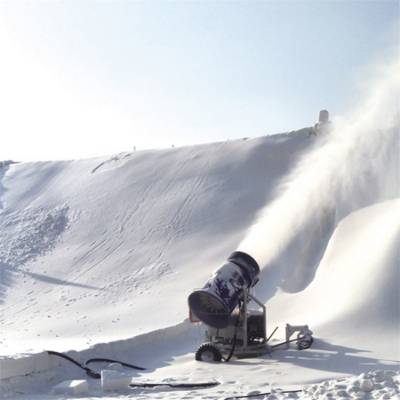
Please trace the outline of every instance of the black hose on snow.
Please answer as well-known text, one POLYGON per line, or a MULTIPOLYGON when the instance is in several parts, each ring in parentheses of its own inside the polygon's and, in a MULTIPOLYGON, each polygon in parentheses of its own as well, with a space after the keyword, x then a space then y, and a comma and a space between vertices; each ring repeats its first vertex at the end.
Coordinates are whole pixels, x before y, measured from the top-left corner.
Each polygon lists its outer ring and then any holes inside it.
POLYGON ((240 312, 241 308, 241 304, 239 304, 239 311, 237 319, 235 323, 235 327, 233 339, 233 344, 229 354, 228 357, 224 358, 222 358, 224 362, 229 362, 233 355, 236 347, 237 337, 237 330, 239 325, 241 314, 240 312))
MULTIPOLYGON (((264 393, 256 393, 247 395, 237 396, 228 397, 223 400, 232 400, 248 398, 265 396, 268 395, 275 393, 273 392, 266 392, 264 393)), ((280 391, 276 393, 298 393, 304 391, 300 389, 298 390, 292 390, 280 391)))
POLYGON ((93 358, 88 360, 83 364, 66 355, 65 354, 53 351, 47 351, 48 354, 60 357, 69 361, 85 371, 87 375, 95 379, 100 379, 101 377, 100 373, 86 366, 90 363, 99 362, 118 363, 126 367, 135 369, 140 370, 145 370, 145 368, 130 364, 116 360, 109 359, 103 358, 93 358))

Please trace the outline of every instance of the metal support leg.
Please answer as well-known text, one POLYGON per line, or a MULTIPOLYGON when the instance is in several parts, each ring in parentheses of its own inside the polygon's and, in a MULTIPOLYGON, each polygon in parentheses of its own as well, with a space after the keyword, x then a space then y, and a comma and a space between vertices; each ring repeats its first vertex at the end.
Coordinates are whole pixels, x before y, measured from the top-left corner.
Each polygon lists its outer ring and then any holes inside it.
POLYGON ((248 340, 247 321, 247 300, 248 292, 245 288, 243 291, 243 347, 246 348, 247 348, 248 344, 248 340))

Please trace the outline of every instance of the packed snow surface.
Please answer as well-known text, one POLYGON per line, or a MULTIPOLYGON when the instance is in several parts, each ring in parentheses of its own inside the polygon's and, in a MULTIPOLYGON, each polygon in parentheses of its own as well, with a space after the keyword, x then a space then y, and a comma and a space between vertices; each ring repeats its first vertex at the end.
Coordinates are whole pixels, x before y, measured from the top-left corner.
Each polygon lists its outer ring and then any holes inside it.
POLYGON ((379 107, 373 101, 367 114, 339 124, 327 135, 313 136, 310 129, 265 137, 164 150, 123 153, 112 157, 73 161, 0 164, 0 394, 8 398, 53 400, 78 395, 88 398, 121 398, 222 399, 234 396, 273 392, 256 398, 281 399, 318 399, 323 398, 396 399, 399 395, 400 330, 399 259, 399 126, 377 112, 391 105, 392 92, 382 84, 382 92, 377 91, 379 107), (203 341, 203 327, 188 322, 187 298, 193 289, 202 287, 212 273, 238 248, 256 257, 262 269, 255 293, 267 306, 267 333, 278 327, 273 343, 283 340, 285 324, 308 324, 316 336, 312 347, 304 351, 280 348, 263 357, 220 363, 196 362, 193 353, 203 341), (93 365, 117 392, 102 390, 100 381, 91 379, 72 363, 47 354, 46 350, 62 351, 80 362, 93 357, 110 358, 146 367, 146 371, 121 370, 107 373, 107 364, 93 365), (130 377, 136 382, 196 382, 219 381, 219 385, 209 389, 173 390, 167 387, 145 389, 118 387, 130 377), (281 390, 303 390, 284 394, 281 390))

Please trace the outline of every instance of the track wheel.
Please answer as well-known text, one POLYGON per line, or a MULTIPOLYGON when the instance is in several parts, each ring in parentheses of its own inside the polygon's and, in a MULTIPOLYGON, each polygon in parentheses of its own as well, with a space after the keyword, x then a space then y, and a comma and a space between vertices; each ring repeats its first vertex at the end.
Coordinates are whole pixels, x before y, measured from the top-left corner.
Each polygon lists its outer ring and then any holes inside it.
POLYGON ((213 344, 209 343, 203 343, 198 349, 195 354, 195 359, 198 361, 203 361, 208 362, 215 361, 219 362, 222 358, 222 356, 219 350, 213 344))
POLYGON ((299 333, 297 342, 296 342, 298 350, 304 350, 310 348, 313 342, 313 337, 310 335, 304 335, 300 334, 299 333))

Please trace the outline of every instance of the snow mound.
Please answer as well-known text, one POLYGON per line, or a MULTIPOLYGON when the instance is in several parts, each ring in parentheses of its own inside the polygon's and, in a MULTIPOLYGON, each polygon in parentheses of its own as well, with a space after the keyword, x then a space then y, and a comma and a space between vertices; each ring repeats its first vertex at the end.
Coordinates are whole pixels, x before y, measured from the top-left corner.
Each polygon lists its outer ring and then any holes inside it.
POLYGON ((342 335, 359 327, 358 338, 377 332, 381 336, 390 336, 393 341, 399 333, 400 297, 398 289, 399 275, 398 252, 400 237, 400 227, 398 223, 400 212, 400 200, 390 200, 354 212, 341 221, 331 238, 313 281, 305 290, 297 294, 280 293, 272 299, 270 303, 272 318, 279 321, 281 317, 275 312, 283 308, 291 311, 284 316, 293 320, 307 320, 314 327, 333 326, 341 327, 342 335))
MULTIPOLYGON (((362 399, 393 400, 400 399, 400 375, 399 371, 381 370, 364 373, 359 376, 336 380, 330 380, 317 384, 306 387, 299 398, 312 400, 325 399, 337 399, 341 398, 362 399)), ((274 396, 269 396, 268 399, 272 400, 274 396)))

